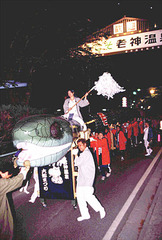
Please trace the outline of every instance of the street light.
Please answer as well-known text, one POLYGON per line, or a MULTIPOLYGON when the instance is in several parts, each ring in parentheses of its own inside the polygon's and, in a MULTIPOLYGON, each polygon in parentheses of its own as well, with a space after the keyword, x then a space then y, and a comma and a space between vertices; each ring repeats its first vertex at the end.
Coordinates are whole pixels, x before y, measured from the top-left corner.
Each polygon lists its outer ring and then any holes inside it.
POLYGON ((150 93, 152 96, 155 92, 155 89, 153 88, 151 90, 150 88, 150 93))

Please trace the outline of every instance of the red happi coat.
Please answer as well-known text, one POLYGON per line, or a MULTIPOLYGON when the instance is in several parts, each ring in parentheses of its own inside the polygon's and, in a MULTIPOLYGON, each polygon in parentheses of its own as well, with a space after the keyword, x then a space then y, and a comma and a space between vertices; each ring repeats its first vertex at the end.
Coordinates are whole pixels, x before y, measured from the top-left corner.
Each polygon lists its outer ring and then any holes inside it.
POLYGON ((110 150, 114 150, 116 148, 115 145, 115 138, 116 130, 114 129, 110 130, 105 136, 107 138, 108 142, 108 146, 110 150), (111 140, 112 142, 110 131, 112 132, 113 136, 113 141, 114 141, 113 145, 114 145, 112 149, 112 144, 111 140))
POLYGON ((119 133, 119 147, 118 145, 120 151, 121 150, 125 150, 126 148, 126 144, 127 140, 123 132, 121 130, 119 133))
POLYGON ((126 122, 122 124, 122 130, 125 134, 126 133, 127 123, 126 122))
POLYGON ((92 141, 90 144, 90 145, 93 149, 95 152, 96 150, 97 162, 99 166, 99 148, 102 148, 102 165, 105 165, 110 164, 110 156, 108 147, 108 143, 106 138, 102 138, 104 139, 99 140, 101 139, 95 139, 98 141, 92 141))
POLYGON ((128 140, 129 139, 130 139, 132 135, 132 125, 130 123, 127 128, 128 135, 127 133, 128 140))
POLYGON ((133 123, 132 124, 134 136, 138 136, 138 122, 136 121, 133 123))
POLYGON ((139 122, 140 133, 143 134, 144 132, 144 122, 142 121, 139 122))

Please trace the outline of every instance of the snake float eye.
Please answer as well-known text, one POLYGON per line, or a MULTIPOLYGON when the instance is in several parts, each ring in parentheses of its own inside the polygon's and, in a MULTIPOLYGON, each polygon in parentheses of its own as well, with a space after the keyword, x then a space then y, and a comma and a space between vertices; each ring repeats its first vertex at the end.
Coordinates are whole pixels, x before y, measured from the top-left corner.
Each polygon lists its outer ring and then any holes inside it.
POLYGON ((62 125, 57 122, 55 122, 51 125, 50 130, 51 136, 56 139, 61 139, 63 136, 63 130, 61 126, 62 125))

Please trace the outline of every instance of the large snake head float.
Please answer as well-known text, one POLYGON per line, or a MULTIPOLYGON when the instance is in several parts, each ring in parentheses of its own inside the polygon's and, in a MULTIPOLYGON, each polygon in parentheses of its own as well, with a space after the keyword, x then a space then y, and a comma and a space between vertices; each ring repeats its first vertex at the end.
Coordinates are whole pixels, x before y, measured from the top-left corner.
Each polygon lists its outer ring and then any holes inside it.
POLYGON ((58 161, 63 158, 70 148, 73 140, 72 132, 68 121, 61 117, 54 117, 50 115, 37 115, 35 116, 31 116, 23 119, 18 122, 15 126, 12 133, 14 146, 18 149, 22 149, 18 156, 17 161, 17 166, 23 166, 25 161, 29 159, 31 167, 39 167, 48 165, 58 161))

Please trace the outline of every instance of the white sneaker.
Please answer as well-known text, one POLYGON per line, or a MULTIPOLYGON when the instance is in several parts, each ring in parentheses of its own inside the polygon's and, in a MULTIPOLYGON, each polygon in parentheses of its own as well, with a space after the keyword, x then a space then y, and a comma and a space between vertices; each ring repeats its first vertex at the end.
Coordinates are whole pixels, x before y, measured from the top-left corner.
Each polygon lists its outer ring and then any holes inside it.
POLYGON ((99 212, 100 212, 100 218, 103 219, 105 217, 106 213, 103 207, 99 212))
POLYGON ((77 221, 81 221, 90 219, 90 215, 86 216, 81 216, 77 218, 77 221))
POLYGON ((150 154, 148 153, 146 154, 144 155, 146 156, 150 156, 150 154))
POLYGON ((108 173, 107 172, 106 177, 108 177, 112 174, 110 173, 108 173))
POLYGON ((102 176, 101 179, 103 182, 105 180, 105 176, 102 176))
POLYGON ((150 149, 150 156, 151 154, 153 151, 154 150, 150 149))

